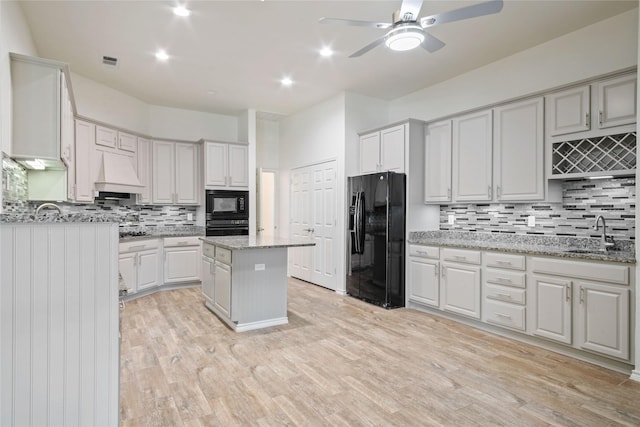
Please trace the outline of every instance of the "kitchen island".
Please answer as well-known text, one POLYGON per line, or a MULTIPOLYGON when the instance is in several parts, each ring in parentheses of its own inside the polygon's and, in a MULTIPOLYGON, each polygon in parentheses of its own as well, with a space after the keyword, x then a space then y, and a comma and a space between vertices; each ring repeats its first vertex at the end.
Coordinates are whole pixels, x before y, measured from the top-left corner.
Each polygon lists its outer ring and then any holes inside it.
POLYGON ((202 278, 202 289, 206 307, 214 313, 235 331, 240 332, 284 324, 288 323, 287 310, 287 249, 291 247, 312 246, 316 244, 309 240, 290 239, 267 236, 228 236, 224 237, 203 237, 202 278))

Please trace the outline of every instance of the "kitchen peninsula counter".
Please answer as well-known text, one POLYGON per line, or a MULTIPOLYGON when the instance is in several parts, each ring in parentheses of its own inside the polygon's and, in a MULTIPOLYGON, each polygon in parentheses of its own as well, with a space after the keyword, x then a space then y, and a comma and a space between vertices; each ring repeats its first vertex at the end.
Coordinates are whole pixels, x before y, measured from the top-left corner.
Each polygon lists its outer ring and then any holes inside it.
POLYGON ((287 310, 287 250, 291 247, 315 246, 314 241, 263 236, 233 236, 215 237, 201 237, 203 244, 202 290, 205 301, 205 306, 235 331, 240 332, 280 325, 288 323, 287 310))

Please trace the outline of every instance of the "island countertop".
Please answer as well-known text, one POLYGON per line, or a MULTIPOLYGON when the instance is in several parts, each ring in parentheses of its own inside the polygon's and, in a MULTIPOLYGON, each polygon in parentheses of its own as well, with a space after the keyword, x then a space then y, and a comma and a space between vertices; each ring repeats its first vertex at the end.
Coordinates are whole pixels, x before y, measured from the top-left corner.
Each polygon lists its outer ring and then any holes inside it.
POLYGON ((299 239, 285 238, 270 236, 209 236, 200 238, 203 242, 219 246, 231 250, 262 249, 269 248, 281 248, 296 247, 315 246, 315 242, 305 239, 299 239))

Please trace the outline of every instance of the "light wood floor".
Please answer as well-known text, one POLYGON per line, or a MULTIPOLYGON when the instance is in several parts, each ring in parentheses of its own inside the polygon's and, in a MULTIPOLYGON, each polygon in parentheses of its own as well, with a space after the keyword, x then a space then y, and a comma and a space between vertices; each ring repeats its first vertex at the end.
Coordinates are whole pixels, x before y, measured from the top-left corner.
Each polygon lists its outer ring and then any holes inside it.
POLYGON ((161 292, 128 303, 122 316, 121 379, 121 426, 221 426, 246 425, 349 426, 504 425, 508 426, 551 425, 588 426, 640 425, 640 384, 627 380, 627 376, 528 345, 502 338, 450 321, 409 309, 385 310, 297 280, 289 280, 289 325, 235 334, 205 308, 198 288, 161 292))

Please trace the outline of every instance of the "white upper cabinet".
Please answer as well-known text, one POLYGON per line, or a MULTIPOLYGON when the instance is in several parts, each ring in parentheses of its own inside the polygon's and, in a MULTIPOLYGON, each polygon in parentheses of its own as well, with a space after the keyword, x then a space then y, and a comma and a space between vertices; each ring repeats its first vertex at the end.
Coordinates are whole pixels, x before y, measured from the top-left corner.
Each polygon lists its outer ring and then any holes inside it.
POLYGON ((451 187, 452 185, 451 165, 452 133, 451 120, 429 124, 426 129, 425 142, 425 182, 424 186, 425 192, 425 203, 431 203, 448 202, 452 201, 451 187))
POLYGON ((407 132, 405 124, 401 124, 378 131, 366 134, 360 136, 360 173, 365 174, 386 171, 391 171, 401 173, 405 172, 405 148, 407 132))
POLYGON ((543 200, 545 196, 544 186, 545 182, 543 156, 544 141, 543 128, 543 97, 505 105, 494 109, 494 148, 495 152, 494 167, 494 176, 496 188, 496 200, 501 201, 520 201, 543 200))
POLYGON ((551 94, 547 96, 548 124, 548 132, 550 136, 556 136, 571 133, 586 131, 590 129, 590 86, 588 85, 551 94))
POLYGON ((598 128, 604 128, 632 124, 636 123, 636 97, 637 92, 636 88, 637 84, 636 74, 635 74, 604 80, 596 83, 598 98, 598 128))
POLYGON ((199 162, 199 145, 189 143, 178 143, 166 141, 152 141, 152 199, 154 204, 198 204, 200 199, 199 162))
POLYGON ((113 129, 102 126, 96 125, 96 132, 95 143, 102 146, 112 148, 117 148, 117 131, 113 129))
POLYGON ((206 188, 225 188, 244 189, 248 188, 248 146, 244 144, 239 144, 219 142, 205 141, 205 184, 206 188))
POLYGON ((118 149, 133 152, 137 152, 137 137, 134 135, 122 132, 118 132, 117 140, 118 144, 118 149))
POLYGON ((493 197, 492 176, 492 110, 486 110, 453 119, 453 200, 460 202, 490 201, 493 197))
POLYGON ((151 156, 151 141, 145 138, 138 137, 137 142, 137 164, 138 178, 143 188, 137 197, 137 204, 148 204, 152 202, 151 191, 152 179, 151 156))
POLYGON ((93 202, 93 192, 94 184, 92 166, 93 149, 95 141, 95 125, 91 123, 79 120, 75 120, 75 165, 73 177, 69 168, 69 183, 73 185, 73 195, 70 199, 77 202, 93 202))
POLYGON ((546 108, 546 122, 547 134, 554 142, 601 136, 635 131, 636 115, 636 96, 637 77, 636 72, 615 77, 599 80, 595 82, 553 93, 545 96, 546 108))

